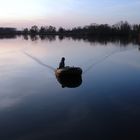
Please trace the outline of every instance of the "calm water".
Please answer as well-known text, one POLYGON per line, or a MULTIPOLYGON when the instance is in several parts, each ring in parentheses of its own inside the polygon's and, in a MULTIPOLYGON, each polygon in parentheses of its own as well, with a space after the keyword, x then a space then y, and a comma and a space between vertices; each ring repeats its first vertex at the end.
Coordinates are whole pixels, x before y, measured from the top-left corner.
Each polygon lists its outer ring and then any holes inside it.
POLYGON ((131 44, 123 45, 119 43, 101 43, 97 42, 91 43, 87 41, 66 39, 60 40, 57 37, 56 40, 25 40, 21 37, 16 39, 6 39, 0 40, 0 140, 79 140, 83 139, 88 140, 126 139, 130 138, 135 139, 140 139, 140 125, 140 55, 139 46, 131 44), (57 68, 60 60, 63 55, 66 59, 66 65, 82 67, 83 72, 81 85, 74 88, 63 87, 57 80, 53 69, 57 68))

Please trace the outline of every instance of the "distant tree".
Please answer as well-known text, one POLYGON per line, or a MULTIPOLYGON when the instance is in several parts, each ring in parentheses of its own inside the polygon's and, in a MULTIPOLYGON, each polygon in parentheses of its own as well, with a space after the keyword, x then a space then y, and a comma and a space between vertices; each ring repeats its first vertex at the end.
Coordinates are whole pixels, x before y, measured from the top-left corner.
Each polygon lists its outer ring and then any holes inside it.
POLYGON ((127 34, 128 35, 131 29, 131 27, 128 22, 123 22, 121 26, 121 33, 123 34, 127 34))
POLYGON ((56 32, 56 28, 52 26, 48 26, 47 32, 50 33, 55 33, 56 32))
POLYGON ((43 26, 42 25, 39 31, 40 34, 45 34, 46 32, 46 28, 43 26))
POLYGON ((26 29, 23 29, 23 34, 28 34, 29 32, 28 28, 24 28, 26 29))
POLYGON ((63 32, 64 34, 66 30, 64 28, 60 27, 58 30, 58 33, 62 34, 63 32))
POLYGON ((31 27, 30 32, 32 34, 38 34, 39 30, 39 28, 35 25, 31 27))

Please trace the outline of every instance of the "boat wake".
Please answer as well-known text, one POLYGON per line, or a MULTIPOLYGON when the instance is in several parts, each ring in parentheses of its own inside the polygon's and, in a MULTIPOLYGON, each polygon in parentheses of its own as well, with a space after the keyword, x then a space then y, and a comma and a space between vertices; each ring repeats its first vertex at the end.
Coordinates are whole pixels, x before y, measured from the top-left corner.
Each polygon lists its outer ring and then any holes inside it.
POLYGON ((23 52, 24 54, 36 62, 42 66, 43 66, 54 71, 56 69, 51 66, 46 64, 45 64, 37 58, 33 56, 32 55, 27 53, 28 52, 23 52))

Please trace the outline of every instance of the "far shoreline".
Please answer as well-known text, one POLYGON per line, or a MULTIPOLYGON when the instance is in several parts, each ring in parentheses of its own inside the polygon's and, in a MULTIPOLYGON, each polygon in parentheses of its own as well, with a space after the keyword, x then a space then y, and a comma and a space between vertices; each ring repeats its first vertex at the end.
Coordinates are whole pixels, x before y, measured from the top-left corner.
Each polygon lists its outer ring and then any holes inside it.
POLYGON ((30 28, 25 28, 22 30, 18 30, 17 28, 7 27, 0 27, 0 38, 10 38, 20 36, 29 36, 32 38, 36 37, 34 36, 38 36, 42 39, 46 37, 47 36, 59 36, 60 39, 62 39, 66 37, 74 39, 82 39, 90 41, 97 40, 101 41, 104 40, 104 41, 107 40, 111 41, 112 40, 120 40, 125 42, 127 39, 129 43, 130 41, 135 42, 135 43, 140 45, 140 24, 132 24, 134 25, 129 24, 126 20, 125 22, 121 21, 116 24, 112 25, 104 24, 92 24, 88 26, 81 27, 77 27, 70 29, 66 29, 62 27, 58 28, 60 29, 56 29, 56 27, 52 26, 43 26, 39 27, 35 25, 30 28))

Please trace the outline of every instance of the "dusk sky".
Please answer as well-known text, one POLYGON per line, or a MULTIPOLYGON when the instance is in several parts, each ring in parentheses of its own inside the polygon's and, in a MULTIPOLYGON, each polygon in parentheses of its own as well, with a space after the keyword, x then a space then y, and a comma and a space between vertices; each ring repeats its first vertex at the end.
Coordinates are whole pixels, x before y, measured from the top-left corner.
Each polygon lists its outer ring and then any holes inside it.
POLYGON ((117 22, 122 20, 125 21, 125 20, 131 23, 140 23, 140 19, 139 15, 140 11, 140 0, 0 0, 0 26, 12 26, 20 28, 25 27, 29 27, 35 24, 40 26, 41 25, 52 25, 57 27, 62 26, 69 28, 75 26, 79 26, 88 25, 92 23, 104 23, 113 24, 117 22))

